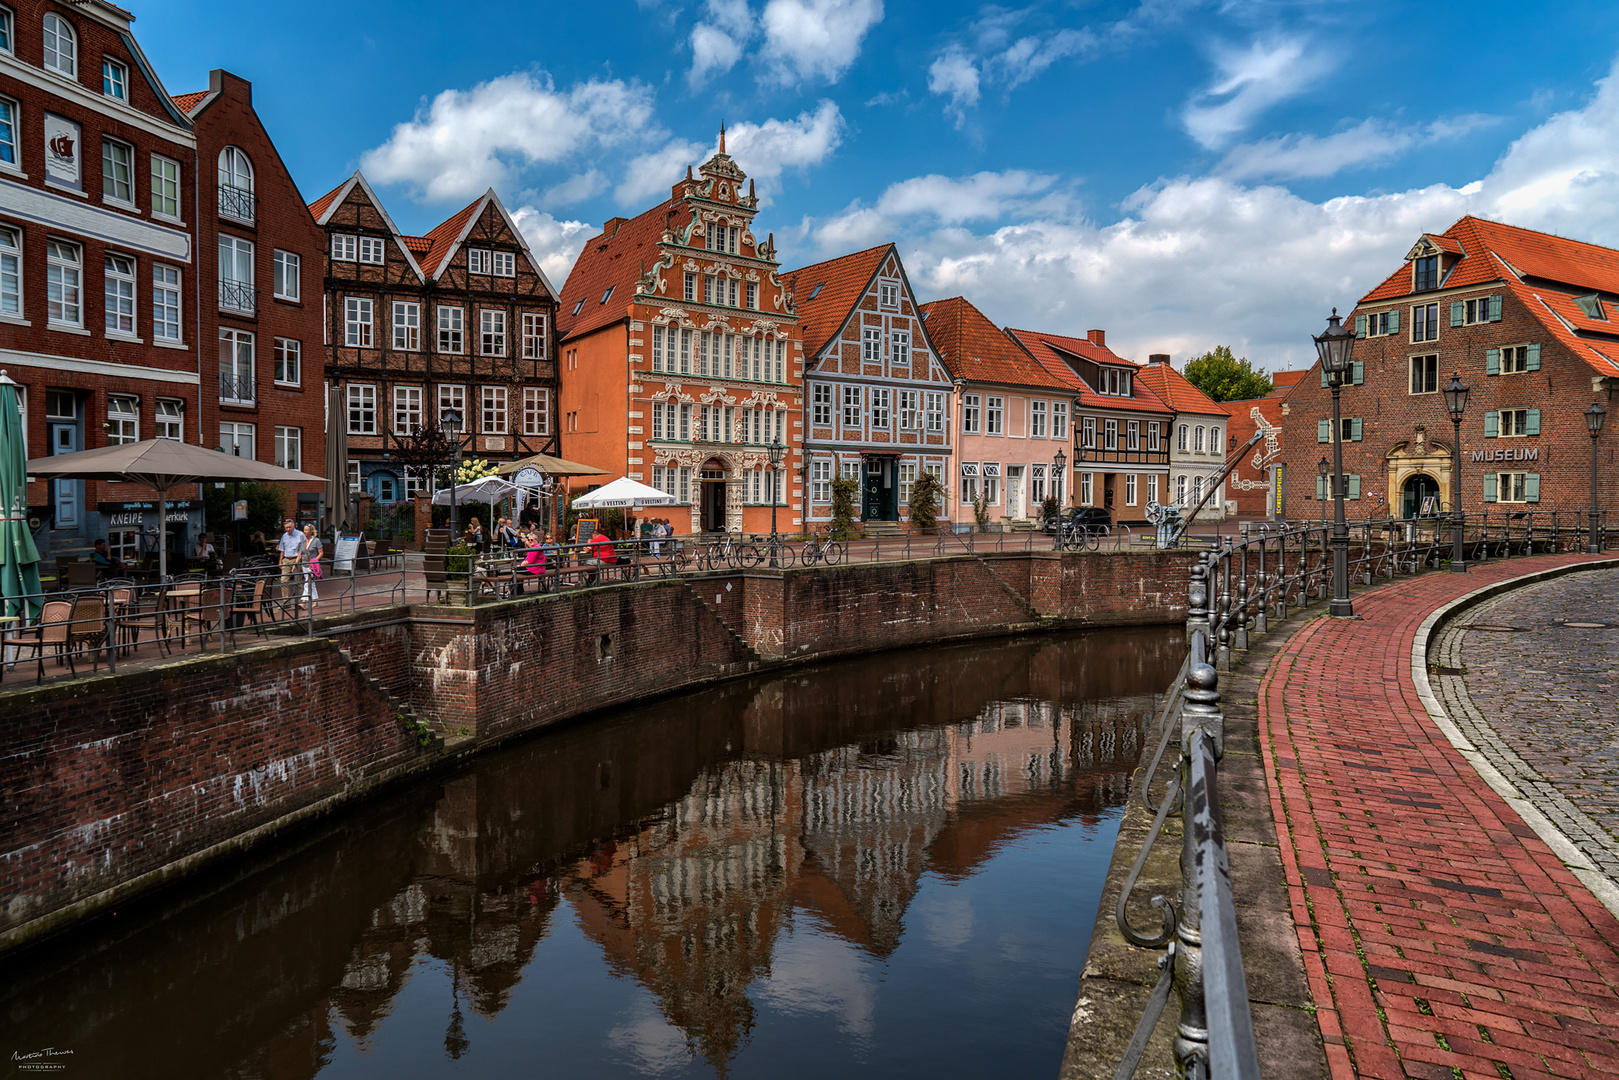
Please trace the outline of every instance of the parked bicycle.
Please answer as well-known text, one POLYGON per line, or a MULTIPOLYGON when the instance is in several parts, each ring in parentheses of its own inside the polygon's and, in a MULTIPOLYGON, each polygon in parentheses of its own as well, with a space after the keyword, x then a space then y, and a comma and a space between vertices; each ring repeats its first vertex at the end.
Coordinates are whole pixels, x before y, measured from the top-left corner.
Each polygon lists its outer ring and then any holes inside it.
POLYGON ((727 532, 722 538, 709 544, 704 555, 703 567, 711 571, 722 567, 735 568, 741 567, 750 568, 758 564, 765 557, 766 551, 761 545, 744 541, 739 534, 727 532))
POLYGON ((780 568, 791 568, 797 560, 797 550, 782 537, 778 535, 768 539, 755 542, 752 546, 761 550, 764 565, 780 568))
POLYGON ((802 562, 807 567, 823 562, 828 565, 835 565, 847 558, 847 545, 842 541, 835 539, 830 530, 823 530, 805 543, 802 554, 802 562))

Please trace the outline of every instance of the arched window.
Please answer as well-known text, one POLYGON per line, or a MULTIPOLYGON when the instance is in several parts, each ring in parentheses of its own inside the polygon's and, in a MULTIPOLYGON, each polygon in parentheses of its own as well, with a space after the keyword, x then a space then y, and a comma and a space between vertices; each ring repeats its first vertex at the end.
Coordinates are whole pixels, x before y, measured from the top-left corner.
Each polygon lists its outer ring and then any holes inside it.
POLYGON ((235 146, 227 146, 219 155, 219 201, 221 214, 251 223, 254 219, 253 174, 251 164, 245 152, 235 146))
POLYGON ((1204 451, 1204 446, 1205 430, 1203 426, 1196 426, 1194 436, 1194 451, 1200 453, 1204 451))
POLYGON ((1219 453, 1222 449, 1221 438, 1221 429, 1213 426, 1210 430, 1210 448, 1211 452, 1219 453))
POLYGON ((43 19, 44 67, 76 79, 76 38, 71 24, 57 14, 47 14, 43 19))
POLYGON ((1178 426, 1177 437, 1177 449, 1184 453, 1188 448, 1188 425, 1182 424, 1178 426))
POLYGON ((1200 475, 1192 477, 1192 493, 1191 502, 1194 504, 1201 500, 1202 496, 1202 485, 1203 477, 1200 475))

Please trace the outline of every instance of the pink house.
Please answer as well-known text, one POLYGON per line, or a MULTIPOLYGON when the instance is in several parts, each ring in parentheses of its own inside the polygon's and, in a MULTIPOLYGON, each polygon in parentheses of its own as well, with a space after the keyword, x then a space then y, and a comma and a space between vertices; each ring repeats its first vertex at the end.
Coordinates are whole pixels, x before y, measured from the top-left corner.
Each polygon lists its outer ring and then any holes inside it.
POLYGON ((955 484, 944 515, 961 527, 975 522, 975 506, 981 507, 989 522, 1013 522, 1041 518, 1041 503, 1050 495, 1063 505, 1068 501, 1066 481, 1055 460, 1059 450, 1067 460, 1073 455, 1071 424, 1079 379, 1050 372, 964 298, 958 297, 922 305, 927 335, 954 380, 955 484))

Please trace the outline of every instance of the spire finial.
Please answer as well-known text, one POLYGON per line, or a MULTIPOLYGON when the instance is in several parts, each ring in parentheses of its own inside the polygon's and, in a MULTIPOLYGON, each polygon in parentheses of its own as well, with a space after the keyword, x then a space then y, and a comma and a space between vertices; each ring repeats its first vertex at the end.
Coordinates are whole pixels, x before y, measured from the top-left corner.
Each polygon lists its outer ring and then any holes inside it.
POLYGON ((726 154, 726 137, 725 124, 722 118, 720 131, 719 148, 719 153, 726 154))

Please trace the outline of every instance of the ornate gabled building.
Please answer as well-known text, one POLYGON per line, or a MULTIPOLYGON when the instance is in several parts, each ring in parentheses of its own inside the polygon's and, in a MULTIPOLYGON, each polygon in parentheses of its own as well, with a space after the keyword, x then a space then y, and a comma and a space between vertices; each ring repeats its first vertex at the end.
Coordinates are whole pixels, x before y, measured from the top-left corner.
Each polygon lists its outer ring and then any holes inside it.
MULTIPOLYGON (((752 229, 759 202, 743 172, 726 153, 722 130, 718 153, 673 186, 670 199, 632 219, 614 218, 586 244, 564 287, 559 313, 562 435, 566 456, 647 483, 676 497, 679 505, 666 514, 677 533, 729 530, 769 531, 772 501, 784 509, 799 497, 803 360, 794 298, 780 276, 772 240, 759 240, 752 229), (780 473, 772 473, 768 447, 773 441, 785 446, 780 473)), ((800 524, 800 517, 789 509, 778 518, 782 528, 800 524)))
POLYGON ((555 332, 556 292, 493 189, 422 237, 402 235, 363 176, 358 172, 309 207, 326 234, 325 276, 327 380, 341 389, 345 416, 331 418, 331 431, 347 431, 351 485, 384 502, 402 500, 426 481, 408 473, 390 455, 398 440, 439 422, 447 409, 461 415, 465 454, 499 462, 514 461, 535 453, 557 453, 555 332))
POLYGON ((952 442, 950 417, 951 379, 930 342, 897 249, 890 243, 792 271, 786 277, 798 301, 804 344, 804 394, 808 403, 803 438, 809 482, 801 500, 804 522, 830 523, 832 479, 841 474, 861 484, 860 515, 863 521, 898 521, 907 510, 912 486, 921 473, 931 473, 949 488, 948 471, 952 442))

